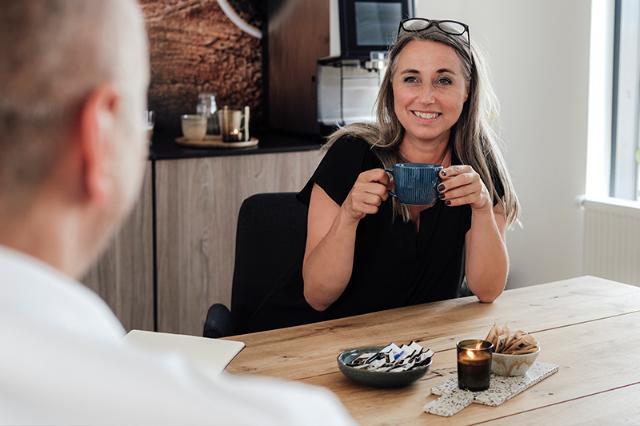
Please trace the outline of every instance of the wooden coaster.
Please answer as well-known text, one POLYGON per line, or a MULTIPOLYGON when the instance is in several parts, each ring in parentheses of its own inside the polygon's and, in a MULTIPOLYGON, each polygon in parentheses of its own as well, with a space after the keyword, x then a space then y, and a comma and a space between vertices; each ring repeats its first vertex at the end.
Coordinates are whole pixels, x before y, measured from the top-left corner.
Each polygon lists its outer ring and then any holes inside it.
POLYGON ((253 147, 257 146, 259 141, 257 138, 252 138, 248 141, 232 142, 223 142, 220 135, 208 135, 202 140, 191 140, 181 137, 176 138, 176 143, 182 145, 192 147, 215 148, 222 148, 229 149, 253 147))

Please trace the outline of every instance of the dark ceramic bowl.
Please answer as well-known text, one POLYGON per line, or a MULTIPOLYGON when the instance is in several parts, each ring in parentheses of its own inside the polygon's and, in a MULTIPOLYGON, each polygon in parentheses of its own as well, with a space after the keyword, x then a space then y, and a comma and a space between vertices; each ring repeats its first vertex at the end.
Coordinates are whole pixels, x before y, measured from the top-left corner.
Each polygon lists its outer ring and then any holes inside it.
POLYGON ((376 346, 372 347, 365 347, 352 349, 340 353, 337 358, 338 365, 341 372, 350 379, 356 382, 370 386, 379 387, 396 387, 407 386, 425 375, 431 364, 432 360, 426 365, 411 369, 411 370, 399 372, 388 372, 370 371, 355 368, 345 365, 363 353, 377 352, 384 348, 384 346, 376 346))

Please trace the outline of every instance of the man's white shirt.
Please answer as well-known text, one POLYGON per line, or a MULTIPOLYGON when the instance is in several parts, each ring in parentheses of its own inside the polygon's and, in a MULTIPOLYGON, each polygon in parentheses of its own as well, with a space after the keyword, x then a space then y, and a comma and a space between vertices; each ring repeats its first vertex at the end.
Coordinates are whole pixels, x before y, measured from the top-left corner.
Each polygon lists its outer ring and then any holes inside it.
POLYGON ((179 356, 153 356, 130 347, 123 341, 124 329, 108 307, 95 293, 36 259, 0 246, 0 424, 7 424, 231 424, 297 424, 354 424, 353 420, 332 393, 321 388, 264 378, 222 375, 216 380, 211 380, 179 356))

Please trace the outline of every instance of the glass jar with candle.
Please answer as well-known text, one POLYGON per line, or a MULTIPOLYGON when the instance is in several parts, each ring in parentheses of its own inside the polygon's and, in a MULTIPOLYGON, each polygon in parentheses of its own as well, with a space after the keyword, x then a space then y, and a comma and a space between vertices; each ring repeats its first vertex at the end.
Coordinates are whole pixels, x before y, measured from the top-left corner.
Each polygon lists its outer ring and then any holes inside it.
POLYGON ((493 344, 485 340, 473 339, 468 340, 463 340, 457 343, 457 360, 458 386, 460 389, 472 391, 481 391, 489 388, 493 348, 493 344))
POLYGON ((242 110, 233 110, 228 108, 228 106, 224 106, 221 110, 218 111, 221 135, 224 142, 236 142, 249 141, 249 107, 245 107, 244 111, 242 110))

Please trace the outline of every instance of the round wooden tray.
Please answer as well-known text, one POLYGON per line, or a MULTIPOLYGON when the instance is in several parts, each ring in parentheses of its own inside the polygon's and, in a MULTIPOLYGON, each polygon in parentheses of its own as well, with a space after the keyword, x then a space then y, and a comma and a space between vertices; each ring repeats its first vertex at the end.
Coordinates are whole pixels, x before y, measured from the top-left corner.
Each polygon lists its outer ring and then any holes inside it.
POLYGON ((248 141, 232 142, 223 142, 220 135, 208 135, 202 140, 191 140, 181 137, 176 138, 176 143, 182 145, 192 147, 215 148, 223 148, 228 149, 241 148, 254 147, 258 145, 259 140, 256 138, 252 138, 248 141))

